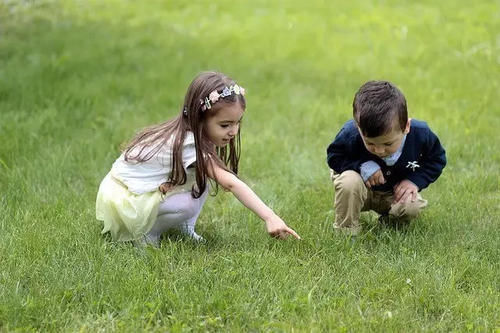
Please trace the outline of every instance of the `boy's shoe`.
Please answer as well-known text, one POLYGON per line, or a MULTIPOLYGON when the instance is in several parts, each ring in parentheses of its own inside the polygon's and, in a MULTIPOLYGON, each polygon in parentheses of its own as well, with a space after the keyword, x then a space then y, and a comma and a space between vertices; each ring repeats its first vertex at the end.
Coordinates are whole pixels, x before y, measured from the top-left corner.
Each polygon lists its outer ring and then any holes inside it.
POLYGON ((355 236, 359 234, 361 232, 361 228, 362 229, 360 225, 357 225, 349 227, 341 227, 334 223, 333 226, 335 231, 342 234, 351 236, 355 236))
POLYGON ((392 226, 390 216, 387 214, 381 214, 378 218, 378 222, 383 225, 388 226, 392 226))
POLYGON ((407 226, 409 222, 409 220, 405 220, 404 218, 398 218, 389 216, 391 215, 385 214, 381 214, 378 219, 379 223, 387 227, 396 228, 401 228, 407 226))

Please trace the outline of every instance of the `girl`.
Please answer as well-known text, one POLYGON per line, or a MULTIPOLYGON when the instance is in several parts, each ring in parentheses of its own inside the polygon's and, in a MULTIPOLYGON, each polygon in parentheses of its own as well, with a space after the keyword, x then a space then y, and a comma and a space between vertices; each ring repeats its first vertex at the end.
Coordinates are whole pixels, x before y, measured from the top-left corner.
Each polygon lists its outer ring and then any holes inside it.
POLYGON ((290 234, 299 239, 299 235, 285 224, 237 175, 240 152, 240 124, 246 105, 245 90, 224 74, 213 72, 205 72, 200 74, 192 81, 185 96, 183 108, 178 116, 164 123, 144 129, 129 144, 100 184, 96 202, 96 218, 105 222, 101 233, 110 232, 113 239, 118 241, 137 240, 158 246, 161 234, 172 228, 176 228, 196 240, 203 240, 194 230, 195 224, 208 193, 209 187, 208 177, 227 190, 232 192, 239 201, 265 221, 268 234, 274 237, 285 238, 290 234))

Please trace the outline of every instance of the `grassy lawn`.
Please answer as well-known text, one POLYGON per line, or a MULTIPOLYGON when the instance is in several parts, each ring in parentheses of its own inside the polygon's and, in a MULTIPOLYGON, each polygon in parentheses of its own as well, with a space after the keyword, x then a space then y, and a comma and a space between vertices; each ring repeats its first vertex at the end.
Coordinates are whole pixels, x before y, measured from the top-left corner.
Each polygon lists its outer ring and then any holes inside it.
POLYGON ((253 1, 0 0, 0 331, 175 331, 471 331, 500 332, 500 105, 500 3, 496 1, 318 1, 253 1), (200 70, 217 69, 231 76, 247 89, 248 106, 242 130, 241 177, 302 236, 303 241, 275 241, 266 235, 263 223, 227 192, 208 199, 196 230, 209 241, 200 245, 176 236, 164 239, 160 249, 139 249, 127 244, 116 244, 100 234, 101 225, 95 218, 95 198, 98 186, 125 142, 140 128, 177 115, 189 82, 200 70), (351 117, 354 92, 369 79, 386 79, 395 83, 407 97, 411 117, 427 121, 447 150, 448 164, 441 178, 422 193, 430 204, 422 216, 403 231, 379 227, 373 214, 363 216, 364 231, 355 241, 333 233, 333 193, 325 151, 342 124, 351 117))

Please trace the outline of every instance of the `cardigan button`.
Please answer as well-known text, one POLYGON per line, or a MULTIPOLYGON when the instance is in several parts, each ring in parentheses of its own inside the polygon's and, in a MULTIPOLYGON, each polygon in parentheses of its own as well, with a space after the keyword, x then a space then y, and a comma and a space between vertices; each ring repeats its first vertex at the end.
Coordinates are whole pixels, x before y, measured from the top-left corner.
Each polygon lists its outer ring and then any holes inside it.
POLYGON ((386 173, 387 176, 390 176, 391 175, 391 171, 389 169, 386 173))

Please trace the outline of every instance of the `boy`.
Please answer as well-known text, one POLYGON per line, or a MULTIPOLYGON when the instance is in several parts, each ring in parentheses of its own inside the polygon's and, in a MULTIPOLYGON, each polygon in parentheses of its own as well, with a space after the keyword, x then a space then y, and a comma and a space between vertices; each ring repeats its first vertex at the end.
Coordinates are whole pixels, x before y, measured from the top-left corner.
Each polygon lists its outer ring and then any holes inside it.
POLYGON ((406 99, 398 88, 386 81, 369 81, 362 86, 355 95, 353 103, 353 120, 347 121, 327 150, 327 161, 332 171, 332 178, 335 190, 335 219, 334 228, 355 236, 361 229, 359 218, 361 211, 374 210, 381 215, 379 222, 408 221, 416 217, 427 204, 418 192, 425 188, 439 177, 446 164, 445 152, 437 137, 424 122, 408 118, 406 99))

